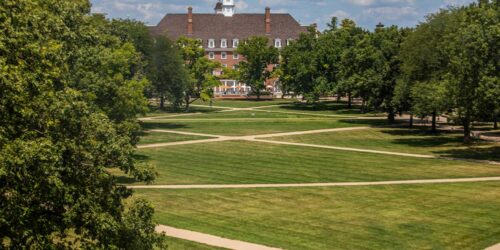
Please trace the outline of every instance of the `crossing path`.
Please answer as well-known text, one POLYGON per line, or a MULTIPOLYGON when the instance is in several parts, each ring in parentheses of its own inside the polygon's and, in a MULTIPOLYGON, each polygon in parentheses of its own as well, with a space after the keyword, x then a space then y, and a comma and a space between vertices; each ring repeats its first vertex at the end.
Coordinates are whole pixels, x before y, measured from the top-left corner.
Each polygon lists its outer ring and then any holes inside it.
POLYGON ((217 236, 206 234, 188 230, 180 229, 164 225, 159 225, 154 229, 158 233, 162 233, 168 236, 173 237, 204 244, 217 247, 236 250, 280 250, 279 248, 275 248, 257 244, 224 238, 217 236))
POLYGON ((407 185, 430 184, 458 183, 481 182, 500 181, 500 177, 479 177, 477 178, 463 178, 441 179, 408 180, 385 181, 365 182, 348 182, 326 183, 304 183, 282 184, 224 184, 202 185, 132 185, 126 187, 133 189, 234 189, 275 188, 320 187, 341 187, 364 186, 398 185, 407 185))

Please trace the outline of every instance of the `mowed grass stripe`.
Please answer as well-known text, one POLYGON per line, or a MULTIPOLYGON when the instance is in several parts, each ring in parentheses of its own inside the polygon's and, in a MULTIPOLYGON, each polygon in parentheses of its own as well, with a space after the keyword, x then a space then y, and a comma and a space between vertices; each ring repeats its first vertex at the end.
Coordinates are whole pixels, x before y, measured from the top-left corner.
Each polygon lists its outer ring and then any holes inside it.
POLYGON ((324 129, 336 128, 355 127, 385 124, 384 120, 380 120, 369 121, 359 120, 355 121, 349 120, 327 119, 313 120, 287 121, 276 119, 262 121, 256 120, 222 121, 207 120, 185 121, 152 120, 146 121, 142 125, 145 130, 160 129, 165 129, 221 135, 231 135, 235 136, 252 135, 275 133, 324 129))
POLYGON ((484 160, 500 161, 500 144, 496 143, 481 141, 477 141, 470 145, 463 145, 463 135, 459 132, 451 132, 431 133, 427 130, 423 129, 393 128, 373 128, 368 130, 350 131, 342 131, 327 133, 307 135, 301 135, 267 138, 265 139, 290 142, 354 148, 418 154, 426 154, 446 157, 461 158, 484 160))
POLYGON ((437 159, 424 159, 396 156, 382 156, 377 154, 340 151, 336 150, 283 145, 278 145, 245 141, 228 141, 178 146, 165 148, 143 149, 139 151, 143 158, 156 164, 160 175, 155 184, 259 184, 282 183, 313 183, 336 182, 404 180, 485 177, 500 176, 500 166, 496 165, 437 159))
POLYGON ((145 131, 140 138, 139 145, 143 145, 159 143, 177 142, 182 141, 198 140, 203 139, 209 139, 209 137, 197 136, 188 135, 184 135, 168 133, 145 131))
POLYGON ((500 236, 500 215, 498 211, 500 204, 500 182, 483 183, 443 184, 417 186, 411 185, 405 186, 320 188, 248 190, 144 190, 136 191, 137 196, 149 198, 157 208, 157 218, 159 222, 186 229, 208 233, 230 238, 290 249, 416 249, 481 249, 497 243, 500 236))

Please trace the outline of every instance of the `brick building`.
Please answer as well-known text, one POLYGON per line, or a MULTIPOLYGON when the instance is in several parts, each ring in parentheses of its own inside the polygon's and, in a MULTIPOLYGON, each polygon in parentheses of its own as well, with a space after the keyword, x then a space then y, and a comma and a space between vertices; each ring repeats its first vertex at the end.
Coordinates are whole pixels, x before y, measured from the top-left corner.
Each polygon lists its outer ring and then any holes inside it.
MULTIPOLYGON (((187 13, 179 14, 168 14, 162 19, 158 25, 152 28, 154 33, 167 35, 170 39, 175 40, 182 36, 201 40, 207 56, 210 59, 219 61, 224 67, 235 68, 240 61, 245 59, 236 53, 236 48, 240 42, 252 36, 267 36, 274 47, 281 48, 287 46, 291 41, 298 38, 300 34, 307 31, 307 26, 302 26, 289 14, 275 13, 271 13, 270 8, 266 8, 264 13, 260 14, 235 13, 235 5, 233 0, 219 0, 214 9, 214 13, 193 13, 193 9, 189 7, 187 13)), ((245 95, 251 89, 244 84, 232 79, 221 80, 221 86, 214 89, 217 96, 245 95)), ((266 89, 271 92, 276 93, 280 92, 276 79, 267 83, 266 89)))

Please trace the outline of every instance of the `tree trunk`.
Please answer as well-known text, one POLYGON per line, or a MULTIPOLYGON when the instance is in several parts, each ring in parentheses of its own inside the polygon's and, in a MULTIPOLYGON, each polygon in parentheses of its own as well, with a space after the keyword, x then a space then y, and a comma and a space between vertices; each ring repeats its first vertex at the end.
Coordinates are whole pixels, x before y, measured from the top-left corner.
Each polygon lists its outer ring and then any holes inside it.
POLYGON ((463 122, 464 130, 464 142, 467 143, 471 143, 472 140, 471 135, 471 129, 470 118, 468 117, 466 117, 463 122))
POLYGON ((496 131, 498 128, 498 120, 497 120, 498 118, 496 114, 493 116, 493 127, 496 131))
POLYGON ((256 90, 257 100, 260 100, 260 96, 261 94, 259 89, 256 90))
POLYGON ((188 112, 189 112, 190 104, 190 97, 191 96, 187 95, 185 97, 185 111, 188 112))
POLYGON ((414 120, 414 116, 411 112, 410 117, 409 128, 413 128, 414 120))
POLYGON ((348 107, 349 109, 352 108, 352 95, 349 91, 348 96, 348 107))
POLYGON ((164 109, 165 99, 164 95, 162 94, 160 97, 160 109, 163 110, 164 109))
POLYGON ((341 99, 341 95, 339 94, 337 94, 337 103, 340 103, 341 99))
POLYGON ((362 103, 361 110, 362 114, 365 114, 366 112, 366 104, 365 99, 362 99, 362 103))
POLYGON ((436 123, 437 114, 438 113, 434 112, 432 114, 432 131, 433 133, 437 132, 436 123))
POLYGON ((391 110, 391 111, 388 112, 388 119, 389 123, 394 123, 395 121, 395 112, 391 110))

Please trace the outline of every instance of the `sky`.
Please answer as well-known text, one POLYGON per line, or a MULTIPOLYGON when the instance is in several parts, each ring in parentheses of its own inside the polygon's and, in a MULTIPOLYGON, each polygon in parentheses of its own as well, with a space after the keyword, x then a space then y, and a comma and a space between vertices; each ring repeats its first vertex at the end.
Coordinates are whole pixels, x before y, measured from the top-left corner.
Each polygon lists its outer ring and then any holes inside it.
MULTIPOLYGON (((424 20, 425 16, 448 6, 457 6, 470 3, 475 0, 236 0, 236 13, 263 13, 266 6, 270 7, 272 12, 281 13, 289 13, 303 25, 317 23, 320 29, 324 29, 333 16, 353 19, 361 27, 372 30, 380 22, 386 25, 395 25, 407 27, 412 27, 424 20)), ((195 13, 214 13, 213 9, 217 0, 92 0, 92 12, 106 13, 108 18, 129 18, 142 21, 149 25, 155 25, 168 13, 187 13, 187 6, 192 6, 195 13)))

